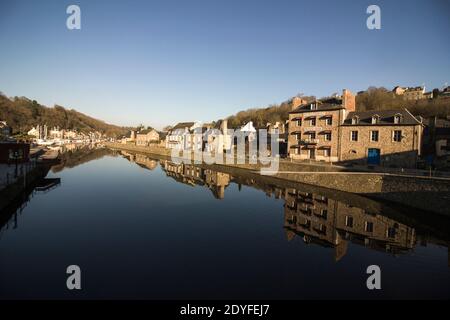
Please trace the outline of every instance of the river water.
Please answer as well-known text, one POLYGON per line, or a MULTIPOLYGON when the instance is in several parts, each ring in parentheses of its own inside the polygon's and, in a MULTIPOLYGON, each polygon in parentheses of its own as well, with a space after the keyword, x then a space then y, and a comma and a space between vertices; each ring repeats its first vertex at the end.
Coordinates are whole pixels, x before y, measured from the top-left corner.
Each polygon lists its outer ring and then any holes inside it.
POLYGON ((50 187, 43 183, 1 214, 0 249, 0 299, 84 298, 159 299, 249 299, 450 298, 449 237, 448 220, 409 209, 401 209, 353 195, 241 174, 214 171, 210 169, 176 164, 142 155, 108 150, 87 148, 65 154, 63 163, 53 168, 48 175, 50 187), (78 265, 81 270, 81 290, 69 291, 66 286, 68 265, 78 265), (368 290, 366 281, 369 276, 366 272, 369 265, 379 265, 381 273, 381 290, 368 290))

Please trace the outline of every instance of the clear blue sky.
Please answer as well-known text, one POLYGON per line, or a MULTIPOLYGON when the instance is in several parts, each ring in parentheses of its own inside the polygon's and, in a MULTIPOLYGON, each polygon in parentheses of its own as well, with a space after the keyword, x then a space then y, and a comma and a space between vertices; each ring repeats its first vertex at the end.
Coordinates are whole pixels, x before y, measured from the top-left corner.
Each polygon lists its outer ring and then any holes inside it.
POLYGON ((322 96, 341 91, 345 87, 355 92, 371 86, 424 85, 431 89, 450 81, 450 0, 406 0, 300 1, 190 0, 138 1, 60 0, 48 1, 0 0, 0 90, 9 96, 26 96, 49 106, 59 104, 118 125, 135 125, 142 123, 159 128, 180 121, 198 120, 205 121, 215 120, 251 107, 262 107, 283 101, 300 92, 310 95, 322 96), (82 30, 69 31, 66 27, 66 7, 71 4, 80 5, 82 14, 82 30), (381 6, 382 30, 373 31, 366 29, 366 9, 371 3, 381 6))

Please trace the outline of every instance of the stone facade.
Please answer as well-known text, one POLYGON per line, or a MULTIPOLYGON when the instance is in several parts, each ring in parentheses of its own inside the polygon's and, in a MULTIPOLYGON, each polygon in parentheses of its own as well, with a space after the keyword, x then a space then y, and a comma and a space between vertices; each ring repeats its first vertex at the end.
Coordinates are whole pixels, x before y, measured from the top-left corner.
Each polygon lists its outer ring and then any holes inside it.
POLYGON ((159 133, 155 130, 151 129, 149 130, 145 130, 141 131, 136 134, 136 145, 139 146, 147 146, 152 143, 158 143, 159 139, 159 133))
POLYGON ((340 128, 340 135, 341 139, 340 146, 340 153, 339 157, 341 162, 349 162, 355 164, 363 165, 367 164, 372 165, 390 167, 415 168, 421 152, 423 130, 423 126, 419 121, 406 111, 392 110, 394 111, 386 111, 358 112, 350 113, 344 123, 340 128))
POLYGON ((339 161, 339 126, 343 122, 347 112, 355 111, 355 97, 349 90, 343 90, 342 96, 303 104, 299 106, 289 113, 289 119, 288 152, 291 158, 301 160, 308 159, 320 161, 333 162, 339 161))
POLYGON ((415 168, 417 164, 418 158, 421 154, 423 124, 406 110, 391 110, 360 112, 355 111, 355 97, 349 90, 343 90, 343 94, 338 97, 331 98, 300 105, 289 113, 288 151, 290 159, 299 160, 310 160, 330 162, 348 162, 361 165, 367 164, 392 167, 415 168))

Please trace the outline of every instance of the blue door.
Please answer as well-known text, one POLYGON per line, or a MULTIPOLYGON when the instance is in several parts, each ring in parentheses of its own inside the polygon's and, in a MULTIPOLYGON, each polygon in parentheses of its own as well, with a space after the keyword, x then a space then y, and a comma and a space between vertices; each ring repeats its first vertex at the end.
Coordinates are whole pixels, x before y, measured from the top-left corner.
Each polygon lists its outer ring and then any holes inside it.
POLYGON ((374 148, 369 148, 368 151, 368 164, 373 165, 380 165, 380 149, 374 148))

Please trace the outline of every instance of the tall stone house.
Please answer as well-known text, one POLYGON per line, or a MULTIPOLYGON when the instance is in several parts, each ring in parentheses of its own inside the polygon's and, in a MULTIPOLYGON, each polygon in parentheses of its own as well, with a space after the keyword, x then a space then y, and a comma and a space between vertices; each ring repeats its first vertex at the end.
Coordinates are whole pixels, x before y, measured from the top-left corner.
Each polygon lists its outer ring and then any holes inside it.
POLYGON ((359 112, 355 110, 355 96, 345 88, 341 96, 319 100, 309 103, 301 99, 293 100, 293 110, 289 115, 288 153, 291 159, 303 160, 308 159, 318 161, 348 163, 366 165, 412 168, 416 167, 418 158, 421 154, 423 124, 407 110, 392 110, 359 112))
POLYGON ((339 161, 339 127, 343 122, 347 114, 355 111, 355 96, 348 90, 344 89, 342 96, 313 101, 309 103, 301 98, 297 98, 293 100, 293 109, 289 114, 289 121, 288 150, 289 156, 293 159, 309 159, 330 162, 335 162, 339 161))

